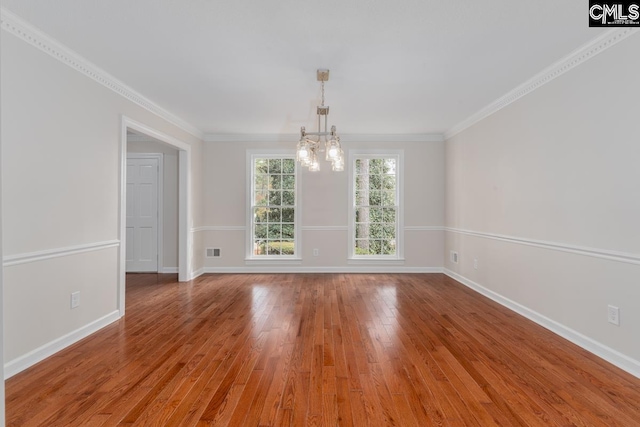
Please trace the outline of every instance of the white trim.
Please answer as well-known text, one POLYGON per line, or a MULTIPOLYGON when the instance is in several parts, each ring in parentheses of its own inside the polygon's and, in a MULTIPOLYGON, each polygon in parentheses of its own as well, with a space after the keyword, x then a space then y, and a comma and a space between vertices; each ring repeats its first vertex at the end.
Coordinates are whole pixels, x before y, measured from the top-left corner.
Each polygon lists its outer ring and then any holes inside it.
POLYGON ((445 140, 450 138, 512 103, 572 69, 630 36, 639 32, 634 28, 622 28, 620 29, 611 29, 589 42, 543 70, 525 82, 449 129, 444 134, 445 140))
POLYGON ((392 265, 404 265, 406 259, 402 258, 393 258, 393 259, 371 256, 355 258, 348 258, 347 264, 352 265, 370 265, 383 266, 392 265))
POLYGON ((192 272, 189 277, 189 281, 194 280, 204 274, 205 274, 205 268, 203 267, 192 272))
POLYGON ((179 254, 178 252, 179 281, 188 281, 191 275, 193 256, 193 235, 189 232, 192 227, 192 208, 191 177, 192 165, 191 152, 190 147, 186 150, 180 150, 178 153, 178 168, 179 172, 178 183, 178 236, 179 254))
POLYGON ((302 231, 348 231, 348 226, 303 226, 301 227, 302 231))
POLYGON ((346 274, 351 273, 358 273, 356 274, 368 273, 443 273, 443 267, 407 267, 403 266, 399 267, 395 266, 353 266, 335 267, 299 266, 301 267, 292 266, 288 267, 284 266, 276 266, 264 265, 266 266, 246 267, 204 267, 201 274, 220 273, 249 274, 274 273, 342 273, 346 274))
POLYGON ((640 378, 640 361, 631 358, 617 351, 545 316, 535 311, 497 293, 484 287, 477 283, 448 269, 444 269, 444 274, 509 309, 521 315, 603 359, 633 375, 640 378))
POLYGON ((177 274, 179 271, 178 267, 163 267, 161 271, 159 269, 159 273, 164 274, 177 274))
POLYGON ((191 231, 193 233, 207 231, 244 231, 247 227, 243 225, 241 226, 200 226, 192 228, 191 231))
POLYGON ((4 8, 0 7, 0 17, 2 29, 49 55, 84 75, 141 107, 196 137, 202 139, 204 134, 201 130, 158 105, 77 53, 53 38, 4 8))
MULTIPOLYGON (((192 228, 191 231, 193 233, 205 231, 242 231, 246 230, 246 226, 242 225, 243 226, 230 225, 232 226, 200 226, 192 228)), ((304 225, 299 228, 303 231, 348 231, 348 226, 334 225, 312 225, 304 226, 304 225)), ((445 226, 405 226, 404 231, 445 231, 445 226)))
POLYGON ((513 243, 553 250, 572 253, 580 255, 627 263, 636 265, 640 265, 640 254, 636 254, 574 245, 564 243, 538 240, 531 239, 520 237, 481 232, 454 228, 450 227, 445 227, 445 231, 461 234, 513 243))
POLYGON ((4 364, 4 370, 5 378, 8 378, 32 366, 50 356, 92 334, 110 324, 116 321, 121 317, 120 312, 116 310, 104 316, 65 335, 54 340, 4 364))
MULTIPOLYGON (((340 138, 342 142, 384 142, 395 143, 418 142, 443 142, 445 139, 443 134, 437 134, 427 133, 425 134, 340 134, 340 138)), ((249 142, 258 143, 262 142, 269 143, 278 142, 295 143, 300 140, 300 134, 222 134, 206 133, 203 137, 204 142, 249 142)))
POLYGON ((22 264, 30 263, 54 258, 95 251, 101 250, 114 247, 119 247, 121 241, 117 240, 111 240, 107 241, 104 241, 58 248, 19 254, 3 257, 3 267, 7 267, 22 264))
MULTIPOLYGON (((164 245, 164 167, 164 153, 133 153, 127 152, 127 159, 155 159, 158 161, 157 178, 157 217, 158 221, 157 228, 157 272, 159 273, 163 271, 164 267, 164 255, 163 251, 164 245)), ((128 135, 127 140, 129 143, 131 140, 131 135, 128 135)))
POLYGON ((406 231, 442 231, 446 230, 444 226, 405 226, 404 229, 406 231))
POLYGON ((262 259, 258 258, 251 258, 245 259, 245 265, 265 266, 270 265, 278 266, 291 265, 301 265, 302 259, 297 257, 295 258, 282 258, 280 257, 276 258, 275 256, 272 258, 266 258, 262 259))

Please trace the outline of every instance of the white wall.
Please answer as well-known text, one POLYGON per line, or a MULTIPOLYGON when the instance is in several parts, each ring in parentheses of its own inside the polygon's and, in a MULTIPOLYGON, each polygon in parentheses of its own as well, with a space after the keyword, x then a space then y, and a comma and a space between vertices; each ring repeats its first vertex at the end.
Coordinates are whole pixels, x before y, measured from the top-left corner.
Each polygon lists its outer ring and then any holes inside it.
POLYGON ((163 259, 160 268, 169 271, 177 271, 178 265, 178 150, 161 142, 145 141, 131 141, 129 140, 127 144, 127 153, 163 153, 163 203, 162 210, 163 220, 163 259))
MULTIPOLYGON (((117 292, 118 255, 121 124, 123 115, 191 145, 197 153, 201 142, 195 137, 11 34, 3 33, 1 43, 2 54, 1 83, 3 202, 5 359, 7 372, 11 375, 118 317, 117 292), (81 306, 70 310, 71 291, 81 291, 81 306)), ((199 176, 191 176, 193 182, 201 181, 199 176)))
POLYGON ((448 140, 446 144, 446 268, 473 286, 481 286, 489 293, 597 353, 640 376, 640 339, 640 238, 640 144, 636 125, 640 116, 640 86, 636 83, 640 72, 640 35, 635 34, 448 140), (619 306, 621 315, 620 327, 607 323, 607 304, 619 306), (461 262, 455 265, 448 260, 449 250, 458 250, 461 262), (474 258, 478 260, 478 269, 473 268, 474 258))
MULTIPOLYGON (((347 264, 348 240, 348 172, 331 172, 328 162, 319 173, 312 173, 304 169, 301 176, 302 194, 302 263, 297 267, 276 267, 280 271, 358 271, 375 271, 377 267, 389 271, 424 271, 441 268, 443 264, 442 252, 444 233, 441 228, 444 220, 444 142, 397 142, 343 142, 344 149, 404 149, 405 169, 404 174, 405 186, 404 214, 405 234, 405 263, 400 266, 356 266, 347 264), (319 248, 320 257, 312 257, 312 248, 319 248)), ((245 264, 246 178, 245 162, 247 150, 295 149, 295 143, 208 142, 204 144, 204 220, 201 225, 205 228, 197 232, 200 246, 194 246, 199 250, 209 247, 221 248, 223 257, 204 259, 205 271, 266 271, 269 267, 245 264)))
MULTIPOLYGON (((4 366, 4 313, 3 302, 4 298, 3 293, 3 277, 4 269, 2 265, 0 265, 0 366, 4 366)), ((0 369, 0 426, 5 426, 5 380, 4 369, 0 369)), ((2 171, 0 171, 0 260, 3 260, 3 242, 2 231, 3 227, 2 214, 2 171)), ((2 165, 2 150, 2 133, 0 130, 0 165, 2 165)), ((2 106, 0 102, 0 129, 2 129, 2 106)), ((0 49, 0 62, 1 64, 4 56, 0 49)), ((0 30, 0 40, 3 38, 0 30)))

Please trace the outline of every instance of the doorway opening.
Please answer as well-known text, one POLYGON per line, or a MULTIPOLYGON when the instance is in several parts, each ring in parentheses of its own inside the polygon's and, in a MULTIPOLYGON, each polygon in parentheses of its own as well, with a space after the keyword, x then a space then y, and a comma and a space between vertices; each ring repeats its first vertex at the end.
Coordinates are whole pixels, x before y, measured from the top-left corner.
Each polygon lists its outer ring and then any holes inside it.
MULTIPOLYGON (((125 300, 127 260, 127 167, 128 139, 145 139, 156 144, 157 150, 177 153, 177 193, 175 202, 177 203, 177 272, 179 281, 188 281, 190 277, 191 255, 188 249, 191 245, 191 234, 189 228, 189 222, 191 217, 190 202, 189 178, 191 173, 191 146, 181 141, 125 116, 122 116, 121 132, 120 185, 119 264, 118 297, 118 305, 121 317, 125 312, 125 300)), ((160 266, 164 265, 165 256, 164 245, 160 247, 156 244, 156 248, 160 248, 158 255, 162 256, 162 261, 157 257, 160 266)))

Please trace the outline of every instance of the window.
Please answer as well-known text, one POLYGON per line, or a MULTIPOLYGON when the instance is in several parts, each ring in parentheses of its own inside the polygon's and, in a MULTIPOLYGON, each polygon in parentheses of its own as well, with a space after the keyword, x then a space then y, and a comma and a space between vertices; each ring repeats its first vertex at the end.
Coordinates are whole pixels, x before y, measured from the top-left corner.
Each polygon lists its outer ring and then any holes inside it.
POLYGON ((378 153, 355 151, 351 157, 351 184, 350 241, 351 259, 402 259, 402 252, 400 226, 402 217, 401 208, 401 163, 402 157, 401 152, 386 153, 378 153))
POLYGON ((248 227, 249 232, 248 249, 248 259, 267 259, 274 258, 279 259, 296 258, 298 253, 297 238, 298 234, 297 225, 297 169, 294 156, 278 154, 268 155, 262 154, 249 154, 250 179, 248 227))

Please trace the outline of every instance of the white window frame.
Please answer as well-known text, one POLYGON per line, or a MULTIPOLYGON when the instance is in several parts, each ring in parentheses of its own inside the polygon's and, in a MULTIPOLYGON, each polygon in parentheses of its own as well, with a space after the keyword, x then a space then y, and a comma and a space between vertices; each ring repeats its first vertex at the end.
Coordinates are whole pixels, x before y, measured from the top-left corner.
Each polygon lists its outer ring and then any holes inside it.
POLYGON ((300 168, 295 156, 295 150, 247 150, 246 161, 246 174, 247 178, 246 185, 246 253, 245 260, 247 264, 259 264, 263 262, 271 265, 280 262, 286 264, 293 263, 298 263, 301 259, 301 209, 300 205, 301 185, 301 177, 300 168), (295 163, 295 183, 294 226, 294 255, 255 255, 253 251, 254 237, 253 204, 255 173, 254 164, 256 159, 294 159, 295 163))
POLYGON ((404 264, 404 258, 404 150, 376 150, 354 149, 349 151, 348 169, 349 171, 349 182, 348 195, 349 199, 348 228, 348 260, 350 264, 367 263, 390 264, 404 264), (356 160, 361 159, 378 159, 381 158, 392 158, 396 160, 396 196, 398 201, 396 215, 396 253, 393 255, 357 255, 355 243, 356 230, 355 225, 355 216, 356 202, 355 197, 356 175, 356 160))

